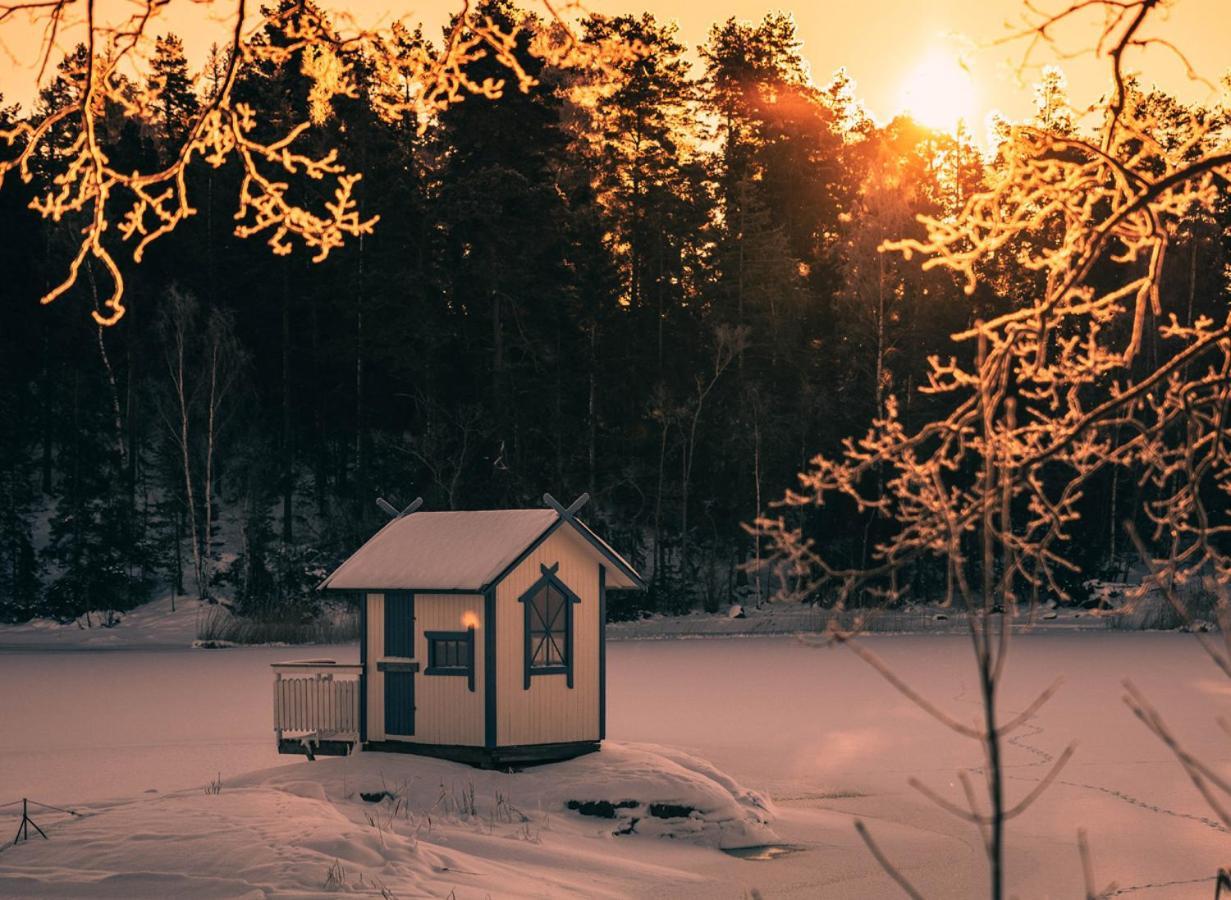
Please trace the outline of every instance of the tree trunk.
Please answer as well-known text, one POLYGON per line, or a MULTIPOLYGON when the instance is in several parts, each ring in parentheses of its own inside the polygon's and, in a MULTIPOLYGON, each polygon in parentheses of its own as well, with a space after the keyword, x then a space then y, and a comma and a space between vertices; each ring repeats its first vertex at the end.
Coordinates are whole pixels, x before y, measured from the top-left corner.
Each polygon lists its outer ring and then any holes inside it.
POLYGON ((211 587, 210 563, 212 550, 212 517, 213 461, 215 448, 216 418, 220 397, 218 391, 218 377, 219 355, 218 337, 215 333, 211 342, 210 353, 209 389, 206 434, 205 472, 203 488, 204 519, 203 523, 204 537, 204 551, 202 563, 202 581, 204 596, 208 600, 211 587))
POLYGON ((596 496, 596 458, 597 428, 596 424, 597 412, 597 377, 596 342, 597 322, 591 323, 589 345, 590 355, 588 397, 588 471, 587 485, 590 496, 596 496))
POLYGON ((355 464, 354 471, 355 483, 357 490, 363 485, 364 455, 364 339, 363 272, 363 235, 359 239, 359 275, 360 289, 356 293, 356 340, 355 363, 355 464))
POLYGON ((290 342, 290 306, 289 273, 284 266, 283 275, 283 294, 281 332, 282 351, 281 380, 282 431, 281 438, 282 496, 282 542, 288 546, 293 543, 294 535, 293 517, 294 467, 292 458, 290 378, 291 353, 290 342))
MULTIPOLYGON (((124 441, 124 431, 114 371, 109 359, 104 341, 103 326, 99 325, 96 329, 96 340, 107 381, 112 413, 114 432, 114 441, 118 462, 118 472, 122 474, 126 468, 126 449, 124 441)), ((87 263, 86 272, 96 312, 99 306, 96 282, 92 265, 87 263)))
POLYGON ((174 542, 175 550, 173 591, 171 601, 171 611, 174 612, 176 608, 176 596, 184 593, 182 550, 183 526, 183 508, 177 506, 174 517, 174 542))
POLYGON ((653 581, 661 587, 662 581, 664 555, 662 551, 662 517, 663 495, 665 483, 665 465, 669 425, 664 413, 657 470, 657 486, 655 502, 654 523, 654 564, 653 581))
POLYGON ((875 394, 876 416, 883 415, 884 393, 885 328, 885 302, 884 254, 878 253, 878 300, 876 324, 875 394))
POLYGON ((503 339, 500 296, 497 291, 492 290, 491 295, 492 334, 493 346, 492 369, 492 385, 493 401, 499 406, 501 395, 501 380, 504 366, 503 353, 503 339))
MULTIPOLYGON (((754 402, 753 414, 754 434, 754 454, 755 518, 760 516, 762 509, 761 450, 761 433, 759 417, 759 405, 754 402)), ((761 548, 759 535, 753 533, 753 543, 755 567, 754 571, 755 587, 755 599, 756 607, 760 608, 763 602, 762 593, 761 548)))
POLYGON ((175 312, 172 378, 178 404, 179 421, 178 440, 181 458, 194 575, 198 599, 204 598, 204 584, 194 487, 190 454, 190 413, 186 382, 187 323, 188 309, 182 308, 175 312))

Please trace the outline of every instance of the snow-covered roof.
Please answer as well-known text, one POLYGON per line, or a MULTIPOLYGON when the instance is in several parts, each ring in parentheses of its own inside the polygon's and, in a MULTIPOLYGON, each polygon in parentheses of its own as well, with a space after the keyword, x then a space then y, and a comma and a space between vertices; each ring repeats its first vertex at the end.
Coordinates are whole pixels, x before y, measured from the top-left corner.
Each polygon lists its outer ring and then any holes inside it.
POLYGON ((617 580, 608 582, 608 586, 646 588, 640 576, 629 562, 606 541, 579 519, 573 517, 572 522, 578 530, 602 555, 606 556, 614 563, 617 574, 617 580), (623 583, 624 579, 628 580, 628 584, 623 583))
MULTIPOLYGON (((492 585, 526 549, 563 521, 554 509, 515 509, 463 511, 418 511, 392 520, 319 585, 323 589, 353 590, 374 589, 405 590, 449 590, 480 591, 492 585)), ((632 578, 622 572, 613 587, 640 586, 639 579, 627 562, 583 524, 574 520, 577 530, 598 553, 632 573, 632 578)))

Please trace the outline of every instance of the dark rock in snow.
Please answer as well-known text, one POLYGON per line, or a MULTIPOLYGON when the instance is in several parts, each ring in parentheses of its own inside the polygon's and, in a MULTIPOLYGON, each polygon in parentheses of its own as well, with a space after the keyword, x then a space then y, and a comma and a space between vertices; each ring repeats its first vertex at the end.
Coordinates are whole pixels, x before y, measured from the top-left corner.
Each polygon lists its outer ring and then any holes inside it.
POLYGON ((616 818, 616 810, 625 808, 629 809, 639 807, 638 801, 632 800, 625 800, 614 803, 605 800, 587 801, 569 800, 566 805, 568 809, 576 811, 582 815, 606 818, 616 818))
POLYGON ((654 803, 649 806, 649 811, 651 815, 660 818, 668 819, 673 818, 685 818, 697 811, 694 807, 689 806, 663 803, 654 803))

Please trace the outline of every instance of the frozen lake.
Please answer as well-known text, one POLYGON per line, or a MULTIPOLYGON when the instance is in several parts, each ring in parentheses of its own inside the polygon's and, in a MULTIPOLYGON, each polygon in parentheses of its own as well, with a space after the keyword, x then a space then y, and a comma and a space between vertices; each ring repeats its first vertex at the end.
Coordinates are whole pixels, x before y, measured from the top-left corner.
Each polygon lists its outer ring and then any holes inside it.
MULTIPOLYGON (((734 895, 756 886, 768 896, 874 897, 888 889, 849 825, 858 814, 929 897, 978 893, 984 872, 977 832, 936 809, 906 784, 913 775, 953 801, 959 799, 956 771, 981 765, 980 748, 954 736, 920 712, 848 651, 806 647, 792 638, 610 642, 609 646, 609 738, 675 745, 704 757, 749 787, 768 792, 778 807, 778 835, 807 849, 770 863, 737 861, 709 850, 697 865, 712 879, 696 896, 734 895)), ((1075 757, 1041 802, 1009 826, 1010 885, 1021 896, 1075 896, 1082 890, 1075 840, 1077 827, 1087 827, 1100 883, 1115 879, 1122 890, 1147 897, 1213 896, 1211 877, 1226 860, 1231 841, 1171 757, 1123 705, 1121 679, 1130 675, 1193 752, 1231 773, 1231 745, 1213 720, 1231 707, 1231 688, 1188 635, 1113 633, 1031 634, 1014 639, 1004 702, 1006 711, 1018 710, 1058 674, 1067 685, 1007 747, 1010 801, 1028 791, 1071 739, 1079 741, 1075 757)), ((270 662, 291 658, 324 657, 353 661, 354 647, 221 650, 0 651, 0 803, 25 796, 62 806, 185 788, 275 765, 299 766, 310 776, 312 762, 273 753, 270 662)), ((882 636, 867 642, 923 693, 960 718, 974 719, 978 700, 967 638, 956 636, 882 636)))

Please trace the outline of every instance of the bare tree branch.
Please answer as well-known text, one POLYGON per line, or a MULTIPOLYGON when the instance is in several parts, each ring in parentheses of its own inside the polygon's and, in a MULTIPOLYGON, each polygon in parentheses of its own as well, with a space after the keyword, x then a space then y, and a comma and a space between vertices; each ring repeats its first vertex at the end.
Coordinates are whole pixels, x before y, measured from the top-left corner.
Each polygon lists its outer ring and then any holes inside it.
POLYGON ((862 820, 855 820, 855 829, 878 863, 882 868, 899 886, 911 900, 923 900, 923 895, 919 893, 900 871, 886 857, 872 838, 862 820))

